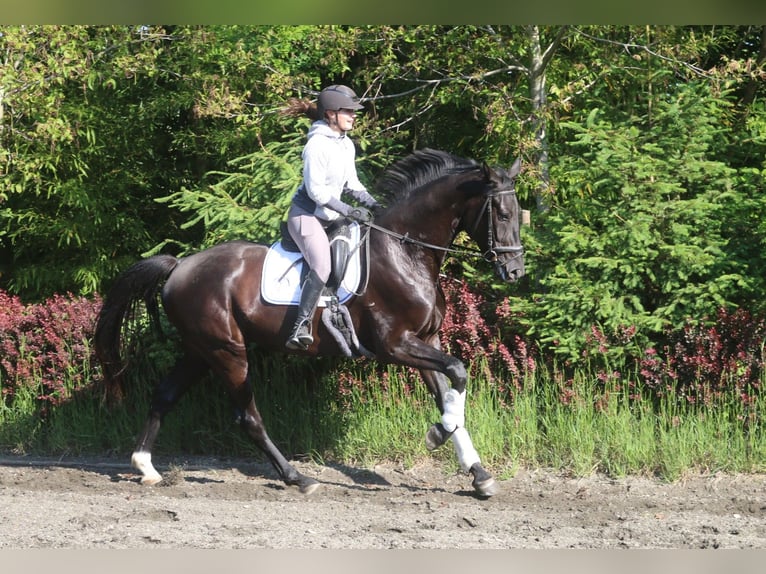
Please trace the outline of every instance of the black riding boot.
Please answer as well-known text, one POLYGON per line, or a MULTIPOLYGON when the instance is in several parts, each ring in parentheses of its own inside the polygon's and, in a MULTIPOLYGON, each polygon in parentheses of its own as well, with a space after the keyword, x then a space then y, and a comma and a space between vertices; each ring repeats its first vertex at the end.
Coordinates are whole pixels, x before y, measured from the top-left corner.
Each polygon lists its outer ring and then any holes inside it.
POLYGON ((313 343, 312 328, 312 318, 325 284, 313 269, 309 271, 304 284, 298 311, 298 315, 291 334, 286 344, 287 348, 293 350, 305 350, 313 343))

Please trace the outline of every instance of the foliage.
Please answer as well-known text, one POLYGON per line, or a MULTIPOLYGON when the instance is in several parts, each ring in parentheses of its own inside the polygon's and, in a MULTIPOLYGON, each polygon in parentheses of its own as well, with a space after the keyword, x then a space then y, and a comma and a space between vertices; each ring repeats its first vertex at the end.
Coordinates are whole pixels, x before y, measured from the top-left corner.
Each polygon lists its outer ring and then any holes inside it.
POLYGON ((440 336, 443 350, 457 357, 475 369, 482 368, 480 372, 476 371, 471 374, 480 377, 497 386, 500 396, 512 396, 522 385, 525 379, 534 375, 536 364, 536 359, 529 344, 518 334, 507 335, 507 345, 494 327, 498 318, 507 321, 511 312, 507 305, 507 301, 493 312, 479 291, 471 288, 466 283, 447 278, 441 282, 447 303, 447 307, 440 336))
MULTIPOLYGON (((0 38, 0 287, 31 302, 66 292, 88 295, 106 290, 116 273, 145 253, 186 253, 232 237, 272 241, 299 177, 299 157, 306 120, 287 120, 277 113, 289 96, 313 97, 327 83, 347 83, 364 97, 365 109, 353 134, 359 149, 359 172, 370 188, 384 167, 413 149, 430 146, 503 166, 520 154, 526 166, 518 188, 522 205, 532 206, 543 191, 549 211, 533 213, 533 225, 523 230, 528 277, 514 286, 497 284, 486 266, 448 261, 451 276, 481 286, 481 298, 470 305, 492 309, 474 333, 455 323, 455 340, 444 341, 460 353, 468 341, 489 346, 496 332, 512 355, 522 344, 542 357, 555 351, 557 360, 584 361, 598 333, 608 339, 608 360, 620 363, 650 346, 661 348, 687 321, 714 316, 719 308, 744 308, 757 315, 764 310, 766 228, 764 186, 766 147, 766 112, 762 96, 766 73, 761 26, 522 26, 484 25, 262 26, 5 26, 0 38)), ((512 364, 498 346, 489 350, 491 364, 512 364)))
MULTIPOLYGON (((166 197, 156 198, 157 203, 166 203, 184 213, 190 214, 188 220, 180 226, 184 230, 198 225, 205 231, 200 243, 182 245, 181 255, 225 241, 239 239, 256 240, 267 244, 278 238, 280 221, 285 221, 291 198, 301 180, 301 145, 293 135, 281 141, 262 144, 257 151, 230 161, 229 166, 237 170, 230 172, 211 172, 205 176, 211 182, 202 188, 189 189, 185 188, 166 197)), ((144 255, 150 255, 158 252, 173 239, 167 239, 144 255)))
POLYGON ((11 403, 24 386, 33 391, 36 400, 43 404, 58 405, 71 398, 77 390, 95 384, 92 378, 95 363, 90 344, 96 317, 101 305, 100 297, 90 298, 56 295, 39 304, 23 304, 18 297, 0 290, 0 387, 4 401, 11 403))
POLYGON ((240 150, 253 135, 248 127, 256 118, 247 102, 249 58, 234 37, 236 30, 223 30, 224 37, 214 42, 217 29, 143 27, 23 26, 3 28, 0 42, 2 55, 0 79, 0 270, 4 286, 31 299, 69 290, 85 294, 95 293, 106 281, 171 230, 177 241, 188 240, 193 236, 178 229, 177 213, 159 208, 152 198, 196 181, 207 171, 222 166, 221 157, 240 150), (232 122, 243 129, 232 131, 232 122))
POLYGON ((585 119, 564 125, 575 134, 569 145, 573 151, 560 159, 554 169, 561 188, 557 204, 547 219, 540 252, 535 253, 537 275, 543 290, 528 307, 532 331, 540 340, 571 360, 577 360, 592 324, 611 336, 629 327, 637 330, 633 337, 640 346, 657 340, 666 329, 679 327, 687 317, 701 317, 722 306, 741 304, 741 290, 748 285, 747 269, 727 254, 729 244, 727 215, 729 206, 739 203, 741 195, 734 187, 736 171, 724 163, 718 154, 720 126, 728 121, 726 103, 707 94, 700 95, 698 86, 684 84, 652 103, 651 118, 648 110, 617 123, 605 117, 600 109, 591 110, 585 119))
POLYGON ((640 378, 645 385, 659 396, 675 393, 692 403, 698 402, 709 403, 724 394, 737 394, 745 405, 752 403, 761 392, 766 363, 763 344, 766 339, 766 318, 755 317, 742 309, 731 313, 722 308, 718 313, 714 322, 687 320, 683 327, 669 334, 667 343, 660 352, 652 348, 646 349, 644 357, 640 362, 640 378))

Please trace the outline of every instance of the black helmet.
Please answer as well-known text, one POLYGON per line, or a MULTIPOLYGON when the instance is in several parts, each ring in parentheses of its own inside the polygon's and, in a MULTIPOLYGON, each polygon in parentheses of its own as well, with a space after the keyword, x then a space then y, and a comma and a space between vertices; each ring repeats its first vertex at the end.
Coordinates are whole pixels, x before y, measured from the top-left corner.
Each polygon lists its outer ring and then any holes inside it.
POLYGON ((364 107, 359 101, 359 99, 353 90, 343 85, 332 85, 323 89, 320 93, 318 99, 318 106, 321 118, 326 110, 337 111, 343 109, 358 110, 364 107))

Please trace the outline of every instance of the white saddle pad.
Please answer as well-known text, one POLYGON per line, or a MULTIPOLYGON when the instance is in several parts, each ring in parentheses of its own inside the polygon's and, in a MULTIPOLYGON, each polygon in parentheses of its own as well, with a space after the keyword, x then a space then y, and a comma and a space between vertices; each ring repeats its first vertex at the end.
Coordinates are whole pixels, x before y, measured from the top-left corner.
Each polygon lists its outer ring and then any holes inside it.
MULTIPOLYGON (((301 253, 285 251, 280 242, 275 242, 270 248, 265 258, 261 284, 261 292, 264 299, 269 303, 283 305, 298 305, 300 301, 301 286, 300 281, 305 263, 301 253)), ((349 243, 349 252, 352 253, 344 278, 338 290, 338 300, 342 303, 352 297, 359 287, 361 276, 361 264, 358 246, 360 234, 358 223, 349 224, 351 239, 340 236, 333 239, 333 243, 337 241, 344 241, 349 243)), ((326 307, 331 297, 322 296, 319 302, 319 307, 326 307)))

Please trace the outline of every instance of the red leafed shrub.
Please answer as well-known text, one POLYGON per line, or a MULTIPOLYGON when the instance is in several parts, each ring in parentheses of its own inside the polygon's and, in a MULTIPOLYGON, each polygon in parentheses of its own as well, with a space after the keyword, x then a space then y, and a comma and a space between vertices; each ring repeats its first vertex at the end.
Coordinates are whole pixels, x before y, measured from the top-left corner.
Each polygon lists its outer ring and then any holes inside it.
POLYGON ((494 320, 511 321, 512 317, 506 299, 495 308, 490 307, 483 296, 469 287, 466 283, 448 279, 441 282, 447 303, 447 307, 441 330, 441 342, 444 349, 451 354, 471 365, 486 364, 486 368, 482 375, 490 381, 498 385, 501 390, 510 391, 519 389, 525 375, 535 372, 535 362, 524 339, 518 335, 510 335, 510 341, 503 341, 496 328, 492 326, 494 320), (511 380, 509 381, 498 375, 509 372, 511 380), (482 362, 476 361, 479 357, 487 360, 482 362))
POLYGON ((661 395, 674 391, 684 396, 690 402, 707 401, 724 392, 737 391, 745 398, 760 389, 765 366, 764 347, 766 340, 766 319, 752 316, 749 312, 741 309, 731 312, 721 308, 713 325, 706 321, 687 321, 683 328, 668 334, 668 340, 661 352, 651 348, 647 350, 640 364, 640 374, 645 385, 661 395))
POLYGON ((82 297, 55 295, 42 303, 25 305, 18 298, 0 290, 0 380, 3 397, 9 401, 23 385, 34 389, 40 401, 57 404, 69 397, 74 389, 89 384, 89 366, 95 364, 89 342, 92 336, 97 314, 101 306, 101 300, 97 297, 90 299, 82 297))

